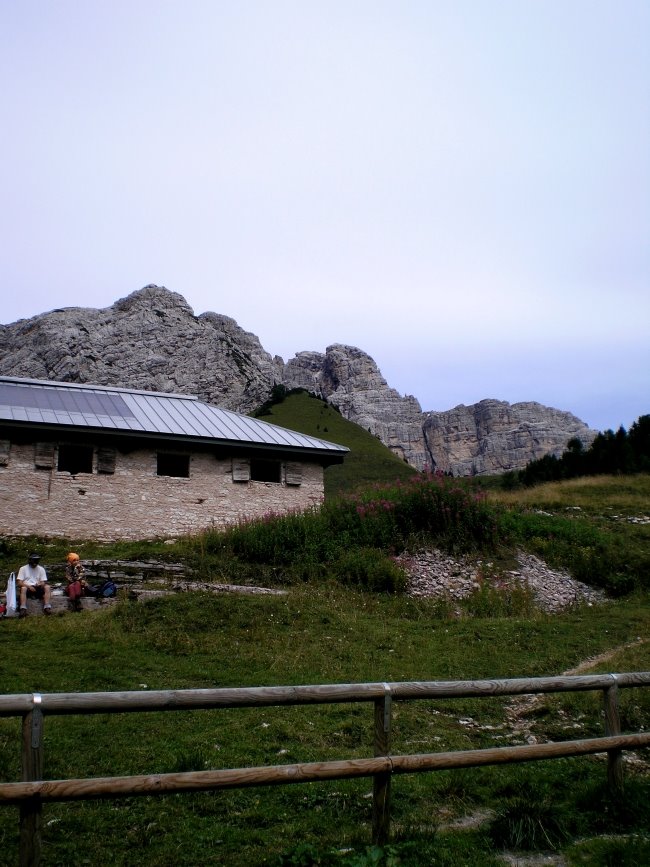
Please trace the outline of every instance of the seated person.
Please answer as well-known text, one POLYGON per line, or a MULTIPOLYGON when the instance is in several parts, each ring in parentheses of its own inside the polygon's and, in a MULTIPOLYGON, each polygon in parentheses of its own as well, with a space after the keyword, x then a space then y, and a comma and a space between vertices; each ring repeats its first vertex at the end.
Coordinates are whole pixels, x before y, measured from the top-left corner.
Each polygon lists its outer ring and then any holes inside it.
POLYGON ((79 555, 71 551, 67 556, 66 560, 65 575, 67 583, 65 590, 66 594, 71 601, 73 610, 78 611, 82 610, 81 598, 85 595, 85 591, 86 583, 83 577, 84 573, 84 568, 80 561, 79 555))
POLYGON ((44 600, 43 610, 46 615, 51 615, 50 590, 45 569, 39 565, 40 555, 33 553, 29 555, 27 564, 21 567, 16 578, 16 584, 19 595, 19 617, 27 617, 27 598, 36 598, 44 600))

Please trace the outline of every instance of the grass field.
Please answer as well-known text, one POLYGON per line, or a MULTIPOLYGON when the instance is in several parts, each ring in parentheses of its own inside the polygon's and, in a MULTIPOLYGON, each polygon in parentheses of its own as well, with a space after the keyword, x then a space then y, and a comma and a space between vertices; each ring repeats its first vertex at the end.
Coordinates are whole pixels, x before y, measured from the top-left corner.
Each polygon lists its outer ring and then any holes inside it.
MULTIPOLYGON (((650 607, 638 598, 532 619, 478 617, 442 618, 435 603, 328 587, 299 587, 282 597, 184 596, 141 604, 122 601, 115 610, 73 617, 6 622, 2 625, 5 656, 15 659, 3 684, 4 692, 128 690, 434 679, 467 679, 556 674, 607 652, 615 654, 594 670, 649 670, 647 641, 650 607)), ((362 854, 370 842, 370 781, 354 781, 224 793, 47 806, 45 810, 45 864, 256 864, 325 862, 313 859, 344 848, 362 854), (291 861, 297 842, 303 843, 312 861, 291 861)), ((372 709, 368 705, 57 718, 45 720, 46 778, 165 772, 345 758, 372 755, 372 709)), ((525 766, 396 778, 393 788, 394 830, 393 854, 407 864, 492 864, 499 849, 487 828, 471 831, 441 831, 449 820, 523 799, 520 810, 531 809, 539 797, 553 803, 569 840, 619 828, 619 821, 593 805, 602 803, 605 766, 600 758, 580 758, 525 766)), ((503 699, 401 704, 394 713, 394 754, 503 745, 520 741, 508 735, 503 699)), ((550 697, 536 708, 532 729, 539 740, 601 734, 602 723, 598 696, 582 695, 574 699, 550 697)), ((647 828, 650 785, 646 771, 628 770, 630 807, 623 813, 631 831, 647 828)), ((18 722, 3 719, 0 723, 0 772, 4 780, 18 779, 18 722)), ((650 721, 650 696, 640 690, 623 694, 624 727, 636 730, 650 721)), ((16 853, 17 825, 3 821, 0 853, 16 853)))
MULTIPOLYGON (((642 477, 577 481, 504 495, 497 492, 454 518, 452 545, 460 522, 486 515, 492 501, 509 546, 532 549, 568 568, 586 569, 590 562, 602 585, 622 591, 602 605, 578 607, 553 616, 502 605, 453 605, 341 584, 334 568, 308 580, 288 570, 278 582, 286 592, 279 596, 185 594, 138 603, 123 598, 112 608, 75 616, 0 621, 4 693, 111 691, 381 681, 496 678, 553 675, 579 668, 581 672, 650 670, 650 608, 647 586, 649 525, 629 521, 650 511, 650 478, 642 477), (630 581, 629 593, 611 575, 630 581)), ((371 848, 371 781, 357 780, 226 792, 47 805, 44 810, 44 865, 398 865, 498 865, 504 850, 561 852, 569 865, 641 865, 650 863, 650 778, 647 754, 626 765, 625 800, 613 804, 605 789, 606 767, 602 756, 398 777, 393 781, 391 842, 382 849, 371 848)), ((360 704, 51 718, 45 720, 45 775, 46 779, 238 767, 372 756, 373 707, 360 704)), ((519 712, 508 699, 414 702, 393 707, 393 754, 463 749, 602 735, 602 697, 586 694, 543 697, 519 712)), ((106 546, 75 540, 85 557, 181 558, 217 581, 274 577, 244 546, 264 551, 269 539, 254 528, 238 536, 239 554, 221 547, 211 536, 184 539, 172 546, 146 542, 106 546)), ((329 516, 331 530, 354 543, 356 532, 391 545, 387 532, 409 504, 407 483, 393 497, 391 509, 377 517, 368 498, 329 516)), ((0 779, 19 780, 19 722, 0 718, 0 779)), ((650 725, 650 690, 623 690, 621 706, 624 731, 647 730, 650 725)), ((0 865, 17 863, 18 810, 7 807, 0 825, 0 865)), ((0 543, 0 568, 14 568, 29 542, 6 539, 0 543)), ((40 541, 49 561, 61 559, 72 540, 40 541)), ((442 512, 467 497, 452 490, 440 500, 442 512)), ((306 530, 299 524, 281 530, 295 540, 306 530)), ((424 533, 401 544, 436 542, 424 533)))

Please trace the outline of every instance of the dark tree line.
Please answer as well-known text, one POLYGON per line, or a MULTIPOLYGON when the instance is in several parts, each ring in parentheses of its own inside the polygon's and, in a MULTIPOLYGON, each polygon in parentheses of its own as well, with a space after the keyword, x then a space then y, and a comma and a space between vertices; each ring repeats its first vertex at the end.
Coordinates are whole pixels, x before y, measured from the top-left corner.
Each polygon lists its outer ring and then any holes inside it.
POLYGON ((627 432, 622 425, 615 433, 611 430, 598 434, 588 449, 585 449, 581 441, 577 438, 570 440, 565 451, 559 458, 551 455, 529 462, 523 470, 506 473, 503 477, 503 487, 508 488, 536 485, 543 482, 574 478, 580 476, 607 474, 630 474, 642 472, 650 472, 650 415, 643 415, 635 422, 627 432))

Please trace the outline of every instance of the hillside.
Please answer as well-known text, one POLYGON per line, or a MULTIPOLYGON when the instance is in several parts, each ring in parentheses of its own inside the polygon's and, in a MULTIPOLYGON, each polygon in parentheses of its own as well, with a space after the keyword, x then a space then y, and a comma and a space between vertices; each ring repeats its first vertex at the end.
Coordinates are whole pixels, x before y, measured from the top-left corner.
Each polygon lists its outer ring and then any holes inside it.
POLYGON ((325 471, 325 495, 329 498, 377 483, 391 482, 412 476, 415 470, 391 452, 379 439, 356 424, 347 420, 326 401, 316 397, 303 390, 288 392, 278 403, 268 403, 255 413, 256 417, 305 434, 323 438, 348 447, 350 451, 343 464, 328 467, 325 471))

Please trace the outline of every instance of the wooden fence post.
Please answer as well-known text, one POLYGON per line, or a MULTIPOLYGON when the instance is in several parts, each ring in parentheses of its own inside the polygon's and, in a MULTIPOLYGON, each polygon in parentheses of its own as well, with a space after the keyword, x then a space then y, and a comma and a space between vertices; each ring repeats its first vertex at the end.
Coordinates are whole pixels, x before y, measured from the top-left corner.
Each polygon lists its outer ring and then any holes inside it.
MULTIPOLYGON (((23 716, 21 762, 22 782, 39 781, 43 779, 43 714, 40 706, 42 698, 40 694, 33 694, 33 709, 23 716)), ((42 803, 38 796, 27 800, 20 807, 20 844, 19 863, 20 867, 39 867, 41 858, 42 803)))
MULTIPOLYGON (((619 708, 619 687, 616 681, 616 675, 612 674, 614 681, 613 685, 604 690, 605 728, 605 736, 612 736, 621 734, 621 728, 619 708)), ((607 772, 608 784, 611 794, 617 796, 621 794, 623 789, 623 767, 622 750, 618 749, 608 751, 608 761, 607 772)))
MULTIPOLYGON (((388 840, 390 825, 390 800, 391 772, 387 771, 373 775, 373 814, 372 843, 382 845, 388 840)), ((392 700, 390 686, 384 682, 384 697, 374 700, 374 756, 388 756, 390 752, 391 718, 392 700)))

